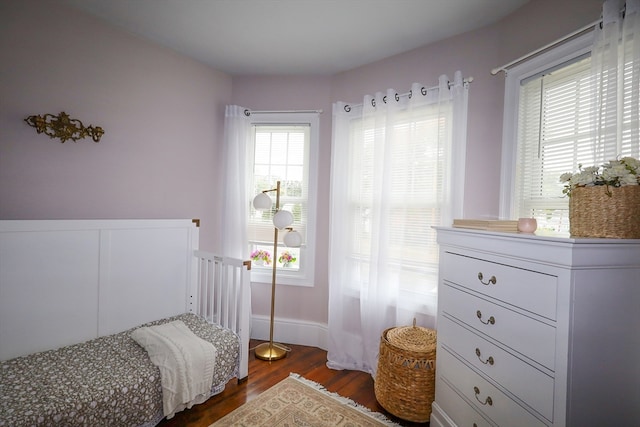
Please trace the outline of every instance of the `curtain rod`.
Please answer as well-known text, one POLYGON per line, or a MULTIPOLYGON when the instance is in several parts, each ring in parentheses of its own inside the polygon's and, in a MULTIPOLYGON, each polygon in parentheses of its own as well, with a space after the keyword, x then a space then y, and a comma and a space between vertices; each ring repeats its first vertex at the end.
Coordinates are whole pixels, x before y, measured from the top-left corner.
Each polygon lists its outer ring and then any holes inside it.
POLYGON ((315 113, 319 114, 323 113, 323 109, 317 110, 255 110, 245 109, 244 112, 245 116, 250 116, 253 114, 282 114, 303 113, 315 113))
MULTIPOLYGON (((398 101, 402 97, 407 97, 411 98, 412 93, 411 91, 401 94, 395 93, 395 100, 398 101)), ((421 89, 422 96, 426 96, 427 92, 431 90, 438 89, 440 86, 435 86, 427 88, 423 86, 421 89)), ((360 103, 361 104, 346 104, 343 109, 347 112, 350 112, 352 108, 361 106, 364 104, 360 103)), ((470 77, 463 79, 462 84, 466 85, 474 81, 474 79, 471 75, 470 77)), ((383 98, 383 102, 385 103, 387 102, 387 98, 386 94, 383 98)), ((375 107, 375 99, 371 99, 372 106, 375 107)), ((448 84, 449 88, 451 87, 450 81, 448 84)))
POLYGON ((506 72, 508 68, 527 59, 536 55, 541 52, 564 42, 580 34, 589 30, 593 30, 597 24, 602 23, 602 19, 600 19, 582 27, 577 30, 546 45, 523 56, 506 64, 491 70, 491 74, 495 75, 502 71, 506 72))

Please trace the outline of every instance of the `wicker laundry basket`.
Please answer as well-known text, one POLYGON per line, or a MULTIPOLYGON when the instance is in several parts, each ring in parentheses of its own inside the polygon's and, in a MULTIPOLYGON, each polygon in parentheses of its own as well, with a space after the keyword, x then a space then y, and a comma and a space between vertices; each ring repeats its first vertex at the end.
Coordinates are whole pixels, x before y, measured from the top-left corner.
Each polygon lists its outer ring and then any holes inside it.
POLYGON ((374 386, 376 399, 385 410, 401 419, 414 422, 425 422, 429 420, 431 412, 431 406, 434 399, 435 376, 436 340, 436 330, 415 326, 415 318, 413 326, 390 328, 384 331, 381 337, 378 365, 374 386))

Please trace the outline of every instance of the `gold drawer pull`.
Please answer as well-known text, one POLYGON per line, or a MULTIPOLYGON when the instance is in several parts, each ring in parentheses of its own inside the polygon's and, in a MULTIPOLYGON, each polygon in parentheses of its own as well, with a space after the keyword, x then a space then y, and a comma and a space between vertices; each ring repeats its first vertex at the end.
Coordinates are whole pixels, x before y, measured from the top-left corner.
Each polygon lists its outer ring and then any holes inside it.
POLYGON ((490 324, 493 325, 495 324, 495 320, 494 316, 490 316, 490 318, 486 322, 482 320, 482 314, 480 310, 477 310, 476 314, 478 318, 483 324, 488 325, 490 324))
POLYGON ((487 286, 490 284, 491 284, 495 285, 497 282, 497 280, 495 276, 491 276, 491 278, 486 282, 483 281, 483 276, 482 272, 479 272, 478 275, 478 279, 482 284, 487 286))
POLYGON ((494 360, 492 356, 485 360, 482 360, 481 356, 481 352, 479 348, 477 348, 476 347, 475 352, 479 360, 484 364, 488 364, 492 366, 494 365, 494 360))
POLYGON ((480 392, 479 388, 476 386, 474 386, 474 391, 476 400, 483 405, 487 405, 492 406, 492 400, 490 396, 487 396, 484 402, 479 399, 478 396, 480 392))

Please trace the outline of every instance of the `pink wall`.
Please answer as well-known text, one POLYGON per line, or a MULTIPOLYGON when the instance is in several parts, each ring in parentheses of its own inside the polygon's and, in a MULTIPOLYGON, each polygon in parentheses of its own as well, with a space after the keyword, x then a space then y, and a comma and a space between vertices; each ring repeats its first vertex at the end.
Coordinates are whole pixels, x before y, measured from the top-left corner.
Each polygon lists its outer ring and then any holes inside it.
MULTIPOLYGON (((498 24, 432 44, 373 64, 333 76, 232 77, 103 24, 93 18, 50 1, 22 0, 0 0, 0 218, 5 219, 84 218, 202 218, 201 248, 217 251, 221 208, 218 204, 220 161, 217 157, 223 133, 224 105, 232 103, 255 109, 322 109, 320 135, 317 269, 314 288, 278 287, 276 307, 278 317, 322 323, 327 322, 327 249, 331 122, 331 104, 336 101, 359 102, 364 95, 391 87, 405 93, 413 82, 434 84, 440 74, 452 75, 456 69, 474 78, 470 92, 465 199, 465 217, 498 215, 501 138, 504 75, 490 76, 490 70, 599 18, 601 0, 532 0, 498 24), (30 114, 57 113, 64 110, 88 124, 102 125, 107 132, 99 144, 83 141, 61 143, 37 134, 21 120, 30 114)), ((269 315, 269 286, 254 284, 253 309, 256 315, 269 315)))
POLYGON ((152 218, 201 218, 201 248, 215 250, 218 242, 220 209, 216 196, 219 180, 216 167, 218 147, 223 135, 224 109, 231 97, 231 77, 175 53, 103 24, 95 19, 55 2, 27 0, 0 0, 0 149, 0 219, 152 218), (38 134, 22 120, 32 114, 57 113, 64 111, 88 125, 93 124, 104 128, 106 133, 98 144, 88 140, 60 142, 38 134))

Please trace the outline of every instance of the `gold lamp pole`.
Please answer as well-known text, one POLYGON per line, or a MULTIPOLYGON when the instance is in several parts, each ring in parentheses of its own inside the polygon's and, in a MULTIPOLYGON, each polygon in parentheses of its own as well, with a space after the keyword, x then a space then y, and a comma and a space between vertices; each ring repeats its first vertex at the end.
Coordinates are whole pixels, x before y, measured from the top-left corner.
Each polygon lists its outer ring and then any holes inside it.
MULTIPOLYGON (((287 211, 280 211, 280 181, 277 181, 277 185, 275 189, 265 190, 258 194, 254 199, 253 203, 256 210, 263 210, 270 209, 271 205, 271 199, 266 193, 276 191, 276 200, 275 213, 273 219, 274 227, 273 258, 271 294, 270 333, 269 342, 256 346, 254 351, 256 358, 269 361, 278 360, 284 358, 289 350, 281 344, 273 342, 274 334, 275 296, 276 286, 276 276, 277 266, 276 261, 278 242, 278 235, 279 229, 289 229, 288 234, 294 233, 299 234, 287 227, 293 222, 293 215, 287 211)), ((285 237, 285 242, 290 241, 298 242, 301 240, 296 236, 292 235, 293 239, 285 237)))

